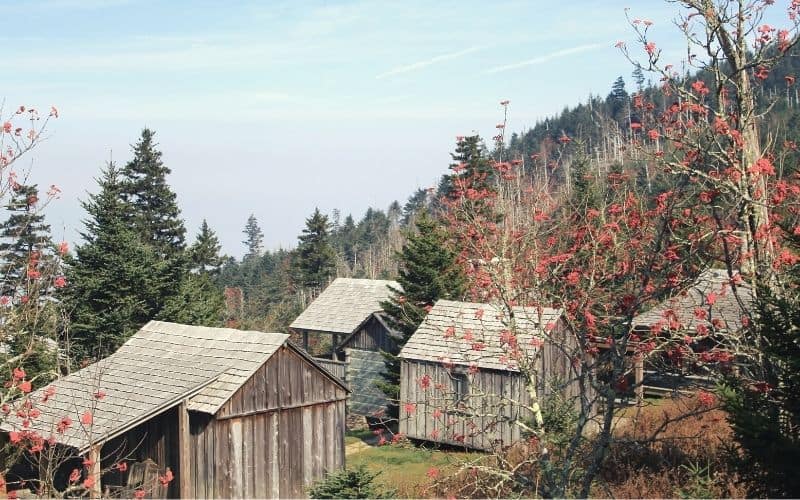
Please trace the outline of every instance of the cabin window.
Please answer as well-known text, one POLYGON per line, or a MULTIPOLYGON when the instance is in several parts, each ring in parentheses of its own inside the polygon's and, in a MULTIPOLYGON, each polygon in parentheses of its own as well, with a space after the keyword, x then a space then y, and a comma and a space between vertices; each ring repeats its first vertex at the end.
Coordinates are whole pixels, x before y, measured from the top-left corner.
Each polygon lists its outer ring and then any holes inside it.
POLYGON ((457 404, 465 401, 469 395, 468 376, 464 373, 454 373, 451 374, 453 401, 457 404))

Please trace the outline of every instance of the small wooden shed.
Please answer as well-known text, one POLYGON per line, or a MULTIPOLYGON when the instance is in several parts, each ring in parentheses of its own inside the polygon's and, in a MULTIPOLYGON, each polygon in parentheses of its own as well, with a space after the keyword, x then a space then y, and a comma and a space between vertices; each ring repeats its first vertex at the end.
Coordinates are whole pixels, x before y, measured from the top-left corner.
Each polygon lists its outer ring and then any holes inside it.
MULTIPOLYGON (((52 383, 55 393, 39 406, 42 415, 32 421, 30 429, 48 436, 52 433, 59 445, 95 460, 93 474, 110 467, 116 460, 154 461, 163 474, 169 467, 175 478, 163 493, 170 497, 197 498, 284 498, 305 496, 305 488, 326 473, 344 466, 344 422, 347 391, 342 382, 320 367, 308 354, 289 343, 286 334, 190 326, 151 320, 111 356, 52 383), (62 432, 52 432, 66 416, 74 423, 62 432), (92 412, 92 424, 79 424, 85 411, 92 412)), ((111 484, 125 485, 125 474, 112 470, 95 485, 98 494, 111 484)), ((10 418, 4 425, 7 432, 20 423, 10 418)), ((42 401, 44 389, 32 394, 31 401, 42 401)))
POLYGON ((531 366, 537 377, 534 383, 540 399, 546 400, 557 394, 566 401, 573 401, 580 395, 576 370, 567 353, 575 344, 574 336, 567 327, 560 310, 514 307, 513 322, 497 305, 439 300, 401 351, 400 432, 409 438, 486 450, 513 444, 524 436, 519 422, 531 424, 533 415, 528 408, 532 400, 521 366, 531 366))
POLYGON ((303 347, 317 358, 319 362, 344 379, 351 391, 351 396, 348 405, 348 411, 354 414, 368 416, 381 412, 387 405, 386 396, 374 385, 382 379, 381 374, 385 369, 385 362, 380 350, 396 353, 397 347, 392 337, 396 336, 384 319, 381 303, 389 299, 393 289, 402 289, 397 282, 384 280, 337 278, 302 312, 289 327, 300 337, 303 347))
MULTIPOLYGON (((673 330, 676 334, 694 339, 686 345, 697 353, 701 353, 719 346, 725 336, 738 333, 743 330, 746 318, 753 312, 754 296, 750 285, 742 281, 734 286, 726 269, 706 269, 693 282, 673 296, 634 318, 632 322, 633 330, 646 342, 647 337, 663 330, 673 330)), ((706 384, 712 363, 701 366, 676 366, 660 354, 635 357, 634 381, 638 396, 668 394, 681 389, 690 389, 694 386, 706 384)), ((628 346, 632 352, 639 352, 635 342, 628 346)))

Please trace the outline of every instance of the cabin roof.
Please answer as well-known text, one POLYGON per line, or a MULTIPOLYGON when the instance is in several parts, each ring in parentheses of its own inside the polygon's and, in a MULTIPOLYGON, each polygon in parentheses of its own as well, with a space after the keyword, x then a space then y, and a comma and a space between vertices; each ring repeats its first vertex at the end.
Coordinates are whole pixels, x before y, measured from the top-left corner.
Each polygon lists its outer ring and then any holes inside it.
POLYGON ((719 319, 724 330, 730 332, 739 332, 743 327, 742 317, 752 310, 754 298, 750 286, 745 283, 737 284, 734 293, 727 270, 707 269, 694 282, 674 296, 662 302, 646 312, 634 317, 632 324, 634 328, 647 329, 661 322, 668 322, 667 317, 673 315, 683 329, 694 330, 700 323, 710 328, 712 319, 719 319), (706 319, 699 319, 694 312, 699 308, 710 314, 706 319), (709 304, 708 298, 710 293, 714 294, 714 305, 709 304))
POLYGON ((298 316, 290 326, 293 330, 305 330, 346 334, 352 333, 359 329, 373 314, 382 311, 381 302, 388 300, 392 293, 389 287, 402 289, 396 281, 346 278, 337 278, 298 316))
MULTIPOLYGON (((506 344, 509 339, 504 337, 509 329, 509 314, 497 305, 439 300, 427 315, 419 327, 406 343, 398 357, 403 359, 450 363, 456 365, 510 371, 519 371, 509 355, 510 350, 506 344)), ((522 354, 535 351, 534 338, 545 339, 545 328, 554 326, 561 316, 561 311, 549 308, 513 307, 516 343, 522 354)))
MULTIPOLYGON (((192 326, 156 321, 151 321, 135 334, 112 355, 52 383, 56 393, 44 403, 45 389, 36 390, 31 396, 42 416, 32 420, 31 429, 46 436, 53 435, 59 443, 84 449, 90 444, 109 439, 186 400, 188 409, 213 415, 288 339, 287 334, 192 326), (89 428, 81 424, 81 415, 87 410, 92 412, 93 422, 89 428), (73 422, 65 432, 57 433, 57 425, 66 416, 73 422), (99 390, 104 394, 101 398, 95 396, 99 390)), ((3 431, 20 430, 21 418, 15 417, 6 419, 2 426, 3 431)))

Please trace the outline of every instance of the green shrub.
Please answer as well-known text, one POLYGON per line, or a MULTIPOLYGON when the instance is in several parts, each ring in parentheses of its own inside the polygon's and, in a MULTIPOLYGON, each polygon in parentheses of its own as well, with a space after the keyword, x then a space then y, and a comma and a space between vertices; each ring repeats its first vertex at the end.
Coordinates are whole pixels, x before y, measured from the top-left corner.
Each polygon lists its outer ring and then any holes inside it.
POLYGON ((395 498, 395 492, 377 486, 372 482, 381 472, 369 472, 363 464, 354 469, 345 469, 330 473, 323 479, 309 489, 309 497, 317 499, 334 499, 395 498))

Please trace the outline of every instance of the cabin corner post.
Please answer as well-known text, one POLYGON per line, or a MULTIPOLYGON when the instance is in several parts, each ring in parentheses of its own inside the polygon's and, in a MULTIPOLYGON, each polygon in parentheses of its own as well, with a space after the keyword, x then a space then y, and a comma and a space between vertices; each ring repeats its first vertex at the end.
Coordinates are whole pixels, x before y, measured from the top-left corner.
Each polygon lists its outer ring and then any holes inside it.
POLYGON ((101 480, 101 452, 102 444, 97 444, 90 447, 88 454, 88 459, 91 464, 89 473, 93 481, 89 493, 89 497, 93 499, 98 499, 102 497, 101 480))
POLYGON ((178 407, 178 429, 179 463, 179 493, 181 498, 192 498, 194 495, 192 489, 192 480, 190 456, 190 437, 189 416, 187 402, 185 399, 178 407))

